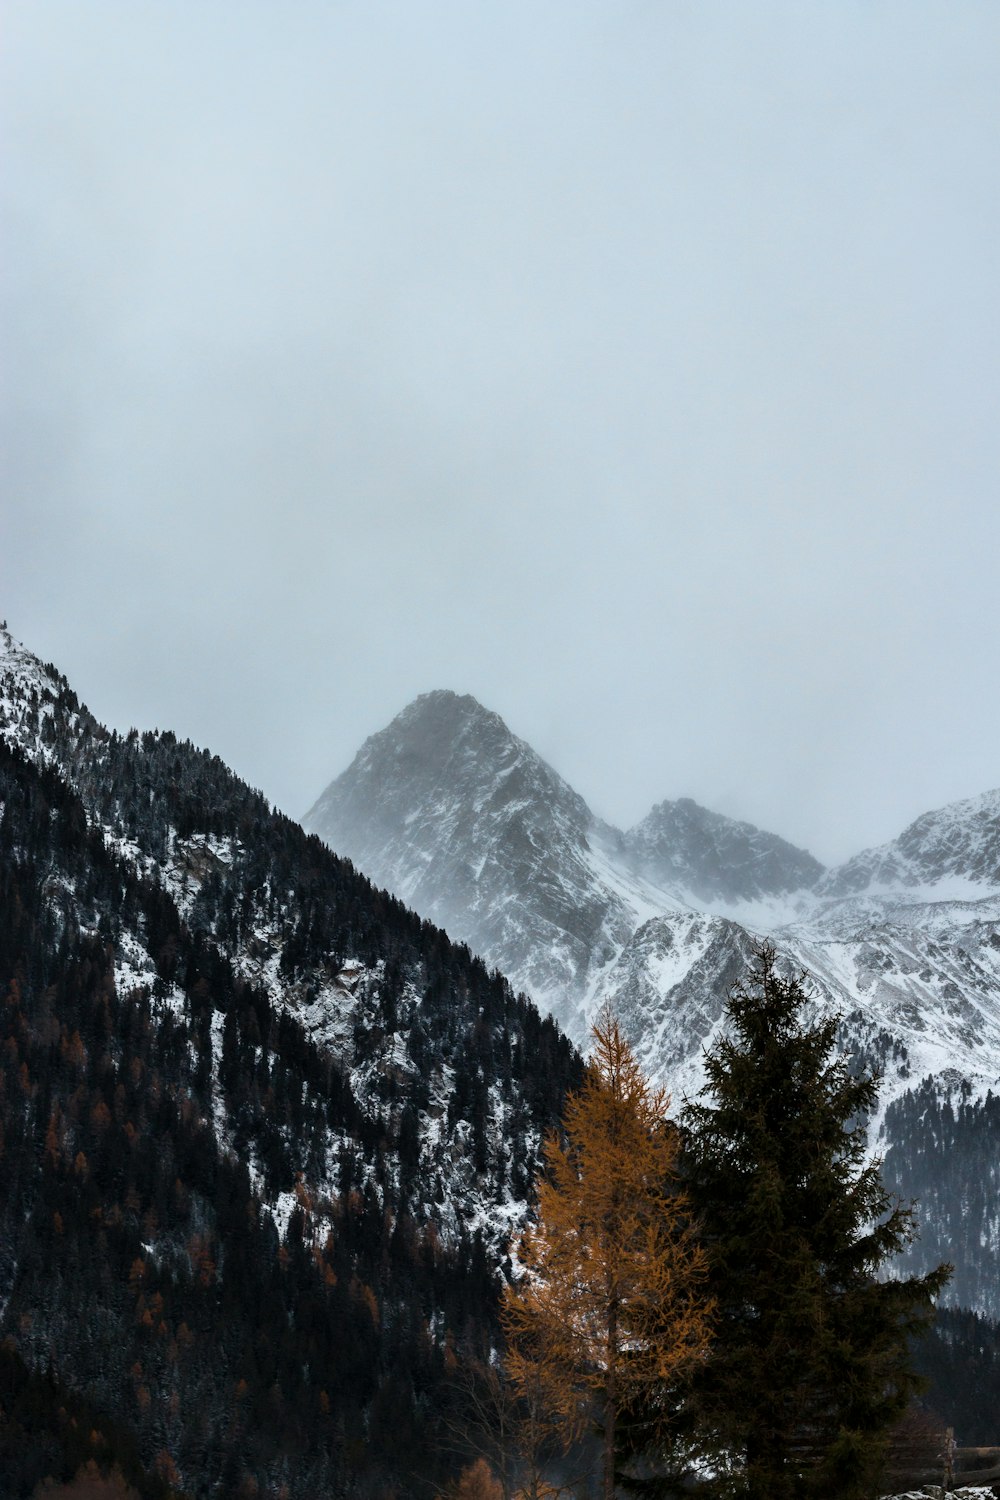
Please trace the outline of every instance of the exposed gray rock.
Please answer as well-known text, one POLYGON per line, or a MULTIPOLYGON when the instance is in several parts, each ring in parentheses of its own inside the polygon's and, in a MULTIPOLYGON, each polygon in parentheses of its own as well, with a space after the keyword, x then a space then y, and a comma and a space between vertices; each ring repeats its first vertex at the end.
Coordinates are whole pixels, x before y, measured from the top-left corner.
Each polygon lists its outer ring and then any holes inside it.
POLYGON ((1000 788, 924 814, 906 828, 895 841, 864 851, 824 877, 817 888, 822 895, 841 896, 871 891, 941 886, 950 881, 953 891, 962 883, 973 886, 1000 888, 1000 788))
POLYGON ((702 900, 747 901, 809 889, 825 873, 821 862, 777 836, 703 808, 689 798, 658 803, 644 819, 624 836, 624 851, 633 867, 653 883, 669 887, 678 884, 702 900))

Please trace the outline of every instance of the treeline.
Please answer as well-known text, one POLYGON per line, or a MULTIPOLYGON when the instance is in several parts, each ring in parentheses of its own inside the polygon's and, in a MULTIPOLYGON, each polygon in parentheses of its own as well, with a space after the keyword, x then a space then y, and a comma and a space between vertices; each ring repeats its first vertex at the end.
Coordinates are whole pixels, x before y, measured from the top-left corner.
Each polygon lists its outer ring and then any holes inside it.
POLYGON ((183 1496, 160 1476, 150 1474, 141 1461, 134 1436, 124 1425, 110 1420, 90 1402, 58 1381, 51 1366, 43 1371, 29 1368, 8 1340, 0 1345, 0 1493, 7 1497, 31 1496, 47 1481, 66 1484, 96 1474, 109 1476, 122 1497, 135 1496, 139 1500, 184 1500, 183 1496))
POLYGON ((820 1494, 862 1500, 946 1473, 950 1424, 961 1446, 991 1445, 999 1408, 997 1328, 969 1316, 950 1313, 924 1345, 952 1267, 944 1261, 918 1276, 903 1274, 899 1258, 917 1230, 916 1209, 894 1199, 868 1149, 866 1125, 877 1099, 878 1075, 837 1053, 835 1017, 809 1021, 806 977, 782 974, 774 947, 762 943, 747 974, 729 993, 724 1028, 705 1056, 706 1086, 674 1122, 666 1115, 666 1096, 647 1082, 611 1011, 599 1015, 585 1085, 569 1097, 560 1133, 548 1141, 534 1222, 520 1237, 521 1277, 504 1293, 508 1375, 522 1402, 522 1431, 533 1425, 543 1445, 522 1442, 514 1457, 525 1495, 537 1496, 547 1480, 544 1445, 581 1437, 589 1426, 603 1434, 599 1493, 611 1500, 622 1489, 661 1497, 699 1495, 708 1500, 803 1500, 820 1494), (915 1358, 921 1362, 946 1419, 916 1405, 925 1384, 915 1358))
MULTIPOLYGON (((299 894, 283 884, 296 846, 350 891, 347 916, 328 886, 324 941, 336 926, 344 951, 380 963, 383 979, 366 998, 392 1057, 408 1056, 410 1067, 375 1068, 377 1094, 356 1098, 351 1071, 316 1046, 295 1019, 239 974, 208 928, 190 930, 164 886, 109 850, 76 793, 58 776, 0 745, 0 1039, 3 1173, 0 1177, 0 1260, 8 1328, 24 1355, 129 1425, 153 1474, 194 1494, 386 1493, 400 1484, 430 1493, 456 1460, 438 1425, 457 1358, 466 1347, 481 1352, 497 1340, 495 1253, 458 1211, 465 1172, 493 1202, 517 1192, 533 1164, 533 1147, 580 1067, 568 1044, 501 980, 299 833, 251 799, 261 824, 242 827, 263 884, 294 908, 299 894), (114 983, 114 955, 131 935, 156 959, 154 983, 125 994, 114 983), (437 1179, 424 1180, 430 1078, 447 1079, 437 1179), (500 1118, 521 1133, 514 1145, 497 1134, 500 1118), (284 1194, 285 1217, 266 1210, 284 1194)), ((354 1040, 361 1053, 375 1045, 367 1022, 354 1040)), ((141 800, 157 808, 159 783, 152 777, 141 800)), ((326 959, 321 947, 307 949, 314 967, 326 959)))
POLYGON ((915 1342, 913 1354, 915 1368, 928 1383, 921 1400, 923 1407, 943 1426, 952 1426, 961 1446, 1000 1446, 1000 1323, 969 1310, 946 1307, 938 1309, 935 1322, 926 1336, 915 1342))
POLYGON ((887 1112, 887 1125, 893 1144, 886 1154, 884 1168, 887 1181, 895 1190, 917 1198, 921 1206, 921 1238, 910 1252, 910 1262, 921 1269, 943 1258, 954 1259, 957 1267, 948 1300, 961 1306, 976 1306, 1000 1318, 1000 1278, 997 1266, 997 1245, 1000 1240, 1000 1096, 990 1091, 984 1099, 973 1099, 967 1082, 953 1097, 944 1096, 932 1080, 928 1080, 892 1104, 887 1112), (983 1240, 983 1225, 992 1226, 992 1235, 983 1240))

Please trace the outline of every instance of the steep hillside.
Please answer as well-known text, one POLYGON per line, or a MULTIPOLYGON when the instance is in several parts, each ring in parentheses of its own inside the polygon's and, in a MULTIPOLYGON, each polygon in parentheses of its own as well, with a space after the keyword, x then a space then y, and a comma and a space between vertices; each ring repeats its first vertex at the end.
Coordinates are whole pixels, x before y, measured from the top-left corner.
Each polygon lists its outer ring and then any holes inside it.
POLYGON ((367 881, 207 755, 167 734, 121 737, 101 729, 61 678, 3 636, 0 658, 0 952, 3 1172, 0 1182, 0 1327, 32 1362, 57 1352, 60 1378, 133 1427, 145 1463, 196 1492, 234 1494, 241 1483, 295 1496, 389 1489, 419 1472, 430 1486, 449 1461, 439 1428, 455 1354, 495 1341, 495 1272, 508 1231, 523 1216, 539 1138, 580 1069, 570 1045, 495 973, 367 881))

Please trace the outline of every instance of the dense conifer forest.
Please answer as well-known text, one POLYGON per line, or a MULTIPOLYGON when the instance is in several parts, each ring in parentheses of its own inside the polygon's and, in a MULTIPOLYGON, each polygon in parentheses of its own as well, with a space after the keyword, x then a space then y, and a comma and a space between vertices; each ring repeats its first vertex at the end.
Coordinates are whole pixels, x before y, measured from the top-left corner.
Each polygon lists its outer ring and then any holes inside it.
POLYGON ((920 1239, 910 1253, 911 1262, 922 1270, 944 1258, 958 1261, 949 1299, 961 1306, 989 1305, 988 1299, 997 1282, 997 1263, 992 1247, 966 1232, 965 1225, 995 1222, 1000 1210, 1000 1159, 996 1153, 1000 1134, 1000 1095, 989 1090, 984 1099, 970 1099, 968 1088, 944 1099, 929 1079, 921 1085, 889 1106, 893 1144, 884 1161, 885 1176, 892 1186, 917 1198, 922 1207, 920 1239), (960 1258, 954 1254, 958 1244, 963 1249, 960 1258))
POLYGON ((231 965, 224 945, 240 943, 239 885, 218 883, 188 924, 161 883, 115 853, 78 796, 53 769, 37 769, 19 751, 0 745, 0 951, 3 1016, 2 1274, 9 1293, 3 1323, 24 1355, 129 1424, 152 1471, 192 1492, 302 1494, 431 1489, 455 1460, 438 1427, 456 1360, 496 1344, 496 1244, 484 1226, 452 1216, 447 1234, 427 1211, 428 1183, 418 1180, 421 1119, 426 1127, 431 1079, 449 1079, 442 1134, 448 1146, 429 1196, 456 1197, 447 1155, 468 1157, 482 1195, 496 1204, 526 1192, 540 1130, 553 1120, 580 1064, 568 1044, 498 977, 367 883, 209 760, 164 736, 109 743, 109 792, 123 827, 146 848, 168 825, 201 832, 236 829, 248 852, 240 883, 254 879, 297 914, 283 968, 354 960, 380 969, 371 1025, 356 1019, 351 1062, 386 1047, 400 1062, 379 1068, 376 1096, 354 1097, 350 1073, 231 965), (114 951, 131 933, 156 960, 153 982, 123 993, 114 976, 114 951), (498 1099, 522 1133, 499 1137, 495 1117, 498 1099), (292 1205, 283 1224, 264 1207, 284 1195, 292 1205))

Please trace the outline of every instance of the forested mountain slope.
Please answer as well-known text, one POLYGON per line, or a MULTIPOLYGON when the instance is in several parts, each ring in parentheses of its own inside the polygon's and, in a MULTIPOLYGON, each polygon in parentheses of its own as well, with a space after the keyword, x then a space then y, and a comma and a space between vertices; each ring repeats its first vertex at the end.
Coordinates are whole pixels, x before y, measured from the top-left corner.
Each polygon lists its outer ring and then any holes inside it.
POLYGON ((424 1493, 450 1462, 439 1425, 454 1360, 495 1340, 495 1272, 509 1228, 523 1216, 538 1143, 581 1066, 569 1043, 499 976, 355 872, 210 757, 166 734, 119 737, 98 726, 62 679, 4 637, 0 666, 0 964, 3 1160, 0 1182, 0 1301, 3 1331, 33 1363, 54 1358, 60 1377, 135 1429, 146 1464, 196 1494, 237 1494, 240 1485, 306 1498, 323 1492, 382 1493, 400 1484, 424 1493))

